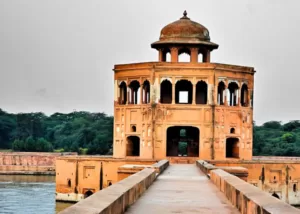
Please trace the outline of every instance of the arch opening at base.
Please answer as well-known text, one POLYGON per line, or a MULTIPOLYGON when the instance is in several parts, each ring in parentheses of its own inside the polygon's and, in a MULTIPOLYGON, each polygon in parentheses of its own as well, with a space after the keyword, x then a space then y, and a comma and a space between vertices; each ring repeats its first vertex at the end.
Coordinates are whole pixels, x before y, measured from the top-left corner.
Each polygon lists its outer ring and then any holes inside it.
POLYGON ((226 141, 226 158, 239 158, 239 139, 237 138, 227 138, 226 141))
POLYGON ((93 192, 90 190, 89 190, 85 192, 84 197, 84 198, 88 198, 89 196, 93 195, 93 192))
POLYGON ((200 144, 199 140, 200 132, 198 128, 190 126, 172 126, 174 127, 169 127, 167 130, 167 145, 166 156, 171 157, 199 157, 199 144, 200 144))
POLYGON ((128 137, 127 137, 126 154, 126 156, 140 156, 140 138, 136 136, 130 136, 128 137))

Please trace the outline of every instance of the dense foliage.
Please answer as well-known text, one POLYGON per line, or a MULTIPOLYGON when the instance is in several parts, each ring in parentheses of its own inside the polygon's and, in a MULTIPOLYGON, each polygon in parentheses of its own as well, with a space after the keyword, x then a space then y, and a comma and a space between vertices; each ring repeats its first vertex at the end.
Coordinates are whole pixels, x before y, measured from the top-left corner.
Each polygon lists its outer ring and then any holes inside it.
MULTIPOLYGON (((28 113, 10 114, 0 109, 0 149, 11 149, 15 151, 44 151, 75 152, 91 154, 111 154, 113 138, 113 117, 102 113, 74 112, 68 114, 56 113, 50 116, 40 113, 28 113)), ((273 121, 267 122, 260 126, 254 125, 253 135, 253 154, 257 156, 300 156, 300 121, 296 120, 283 124, 277 121, 273 121)))
POLYGON ((300 123, 299 119, 294 121, 291 121, 285 124, 277 121, 270 121, 265 123, 261 126, 254 126, 253 144, 253 155, 258 156, 300 156, 300 123))
POLYGON ((68 151, 91 154, 107 154, 111 153, 113 137, 113 117, 108 116, 103 113, 73 112, 68 114, 56 113, 50 116, 47 116, 42 113, 28 113, 10 114, 0 109, 0 149, 11 149, 15 151, 25 151, 50 152, 56 150, 61 152, 68 151))

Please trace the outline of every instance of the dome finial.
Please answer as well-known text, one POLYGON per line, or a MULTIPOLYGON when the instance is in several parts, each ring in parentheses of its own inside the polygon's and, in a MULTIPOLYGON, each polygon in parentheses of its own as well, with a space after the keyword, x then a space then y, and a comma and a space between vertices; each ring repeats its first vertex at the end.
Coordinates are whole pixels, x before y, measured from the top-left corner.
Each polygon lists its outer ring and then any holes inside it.
POLYGON ((187 16, 187 11, 185 10, 183 14, 183 17, 180 19, 189 19, 187 16))
POLYGON ((183 14, 185 18, 186 16, 187 18, 187 11, 185 10, 183 14))

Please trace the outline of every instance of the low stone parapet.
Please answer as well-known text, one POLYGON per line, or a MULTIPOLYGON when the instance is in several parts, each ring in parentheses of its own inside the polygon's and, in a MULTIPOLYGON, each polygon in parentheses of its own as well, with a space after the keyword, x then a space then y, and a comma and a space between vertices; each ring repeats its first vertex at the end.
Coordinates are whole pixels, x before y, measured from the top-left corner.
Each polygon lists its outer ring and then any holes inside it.
POLYGON ((157 175, 161 174, 169 165, 169 161, 167 160, 162 160, 158 162, 151 165, 133 164, 127 164, 123 165, 118 168, 118 179, 119 181, 125 178, 142 170, 146 168, 150 168, 155 169, 157 175))
POLYGON ((203 160, 200 160, 196 161, 197 168, 198 167, 199 167, 201 171, 205 173, 209 178, 210 176, 210 171, 216 169, 217 169, 217 167, 203 160))
POLYGON ((196 163, 196 164, 201 170, 203 172, 209 177, 210 177, 210 171, 213 170, 217 169, 221 169, 231 174, 236 176, 241 179, 245 181, 247 181, 248 175, 248 169, 243 167, 235 166, 228 167, 224 166, 216 166, 207 162, 203 160, 198 160, 196 163))
POLYGON ((280 200, 270 195, 256 187, 242 180, 235 176, 228 173, 221 169, 215 169, 210 172, 211 177, 211 181, 224 193, 229 201, 243 214, 277 213, 287 213, 291 214, 296 213, 300 213, 300 210, 299 210, 280 200))
POLYGON ((93 213, 102 214, 106 214, 110 213, 119 214, 124 213, 128 207, 134 203, 148 188, 154 181, 156 177, 156 173, 155 169, 147 168, 128 177, 121 181, 98 192, 72 206, 67 208, 58 214, 95 214, 93 213))
POLYGON ((169 160, 162 160, 154 164, 153 165, 153 166, 158 174, 161 174, 169 165, 169 160))

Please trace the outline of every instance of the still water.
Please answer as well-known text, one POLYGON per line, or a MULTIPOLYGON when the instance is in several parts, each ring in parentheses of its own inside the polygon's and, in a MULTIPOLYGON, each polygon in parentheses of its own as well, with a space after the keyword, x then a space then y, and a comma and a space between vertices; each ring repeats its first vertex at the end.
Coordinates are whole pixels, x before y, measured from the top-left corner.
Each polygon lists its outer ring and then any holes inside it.
POLYGON ((55 176, 41 176, 19 175, 0 175, 0 213, 7 214, 12 214, 16 213, 21 214, 54 214, 73 204, 55 202, 55 176))

